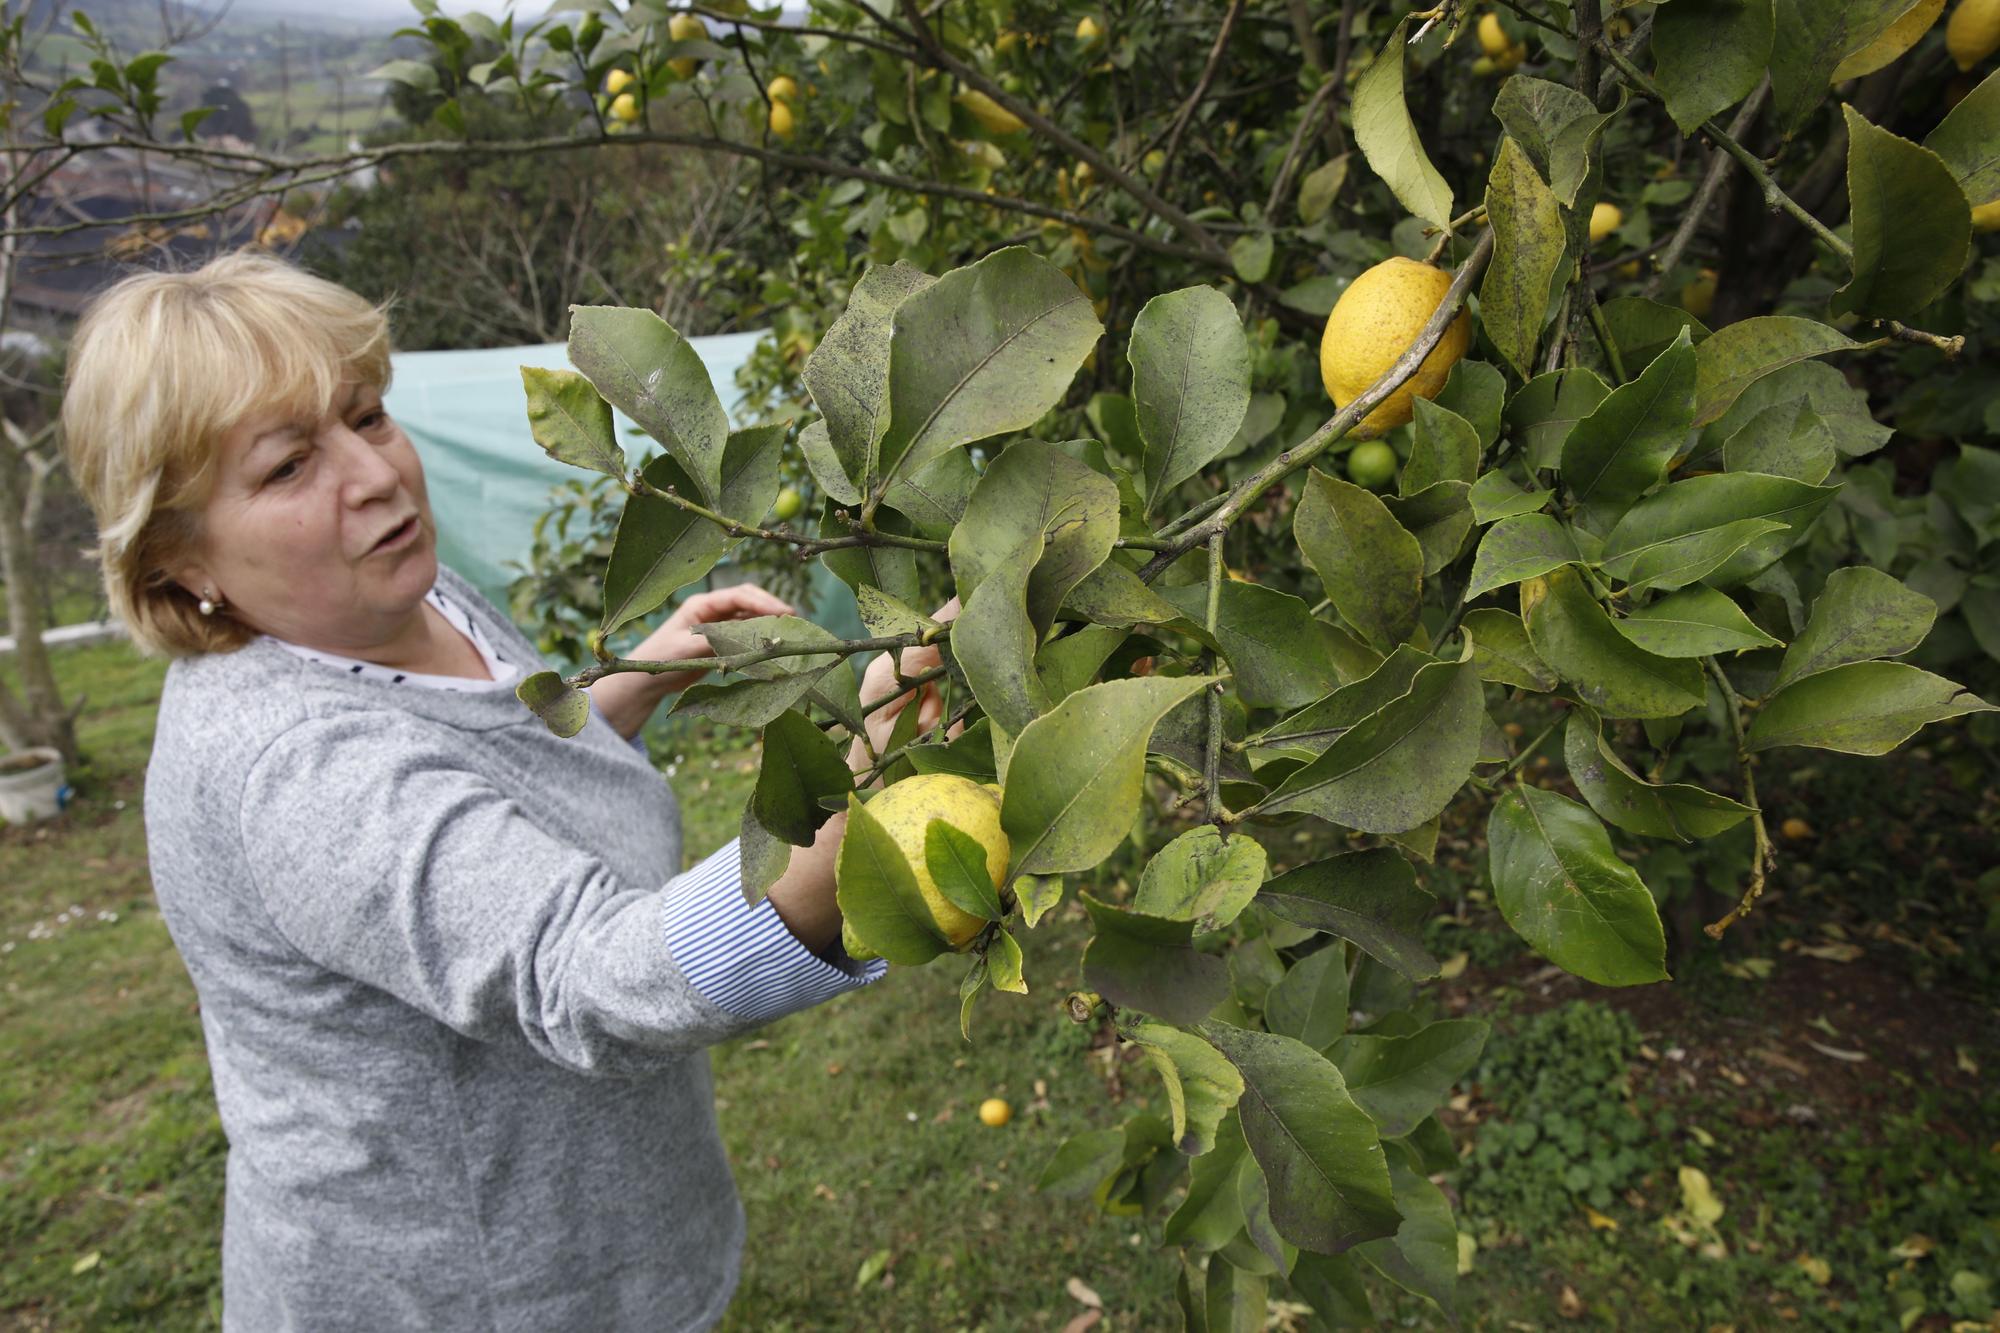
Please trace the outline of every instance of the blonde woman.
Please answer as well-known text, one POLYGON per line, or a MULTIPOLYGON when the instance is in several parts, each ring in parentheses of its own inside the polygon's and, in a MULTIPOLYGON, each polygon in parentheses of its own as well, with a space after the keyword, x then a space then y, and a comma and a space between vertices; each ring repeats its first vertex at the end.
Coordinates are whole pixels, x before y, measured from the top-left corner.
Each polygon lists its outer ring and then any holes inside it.
MULTIPOLYGON (((63 415, 68 462, 97 514, 107 596, 141 650, 170 658, 146 784, 145 814, 154 889, 196 988, 229 1153, 222 1252, 226 1330, 700 1330, 718 1320, 736 1282, 744 1225, 716 1125, 705 1047, 879 976, 841 954, 831 870, 843 823, 832 820, 755 907, 744 904, 733 843, 684 873, 675 797, 632 742, 662 697, 692 679, 618 674, 592 686, 593 718, 573 740, 558 740, 515 699, 514 683, 544 666, 527 640, 468 583, 438 564, 423 471, 409 440, 382 408, 391 356, 384 310, 273 259, 235 254, 190 273, 132 276, 96 300, 73 342, 63 415)), ((657 659, 706 656, 699 623, 786 611, 770 594, 747 586, 690 598, 637 651, 657 659)), ((894 670, 881 658, 862 687, 869 700, 894 692, 894 670)), ((869 718, 879 745, 907 696, 869 718)), ((937 661, 911 650, 906 672, 937 661)))

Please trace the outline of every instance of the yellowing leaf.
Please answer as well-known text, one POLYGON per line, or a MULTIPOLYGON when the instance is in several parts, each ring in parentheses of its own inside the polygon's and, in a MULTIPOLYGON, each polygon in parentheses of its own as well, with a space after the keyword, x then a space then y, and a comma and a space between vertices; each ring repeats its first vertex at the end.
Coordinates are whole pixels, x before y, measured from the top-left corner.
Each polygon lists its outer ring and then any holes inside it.
POLYGON ((1464 973, 1469 962, 1469 952, 1462 951, 1441 962, 1438 974, 1439 979, 1446 980, 1454 979, 1464 973))
POLYGON ((1682 1166, 1678 1173, 1684 1209, 1694 1221, 1711 1228, 1725 1214, 1725 1207, 1715 1195, 1707 1175, 1697 1167, 1682 1166))
POLYGON ((1889 1256, 1909 1261, 1921 1259, 1929 1255, 1935 1247, 1935 1242, 1929 1237, 1920 1233, 1914 1233, 1889 1251, 1889 1256))
POLYGON ((1618 1221, 1596 1210, 1588 1205, 1584 1205, 1584 1210, 1589 1226, 1595 1230, 1606 1230, 1616 1232, 1621 1228, 1618 1221))
POLYGON ((1850 963, 1862 957, 1864 952, 1860 946, 1849 943, 1832 943, 1824 945, 1801 947, 1798 952, 1805 955, 1827 961, 1842 963, 1850 963))
POLYGON ((1816 1286, 1826 1286, 1831 1280, 1832 1275, 1830 1266, 1825 1260, 1802 1254, 1797 1258, 1796 1263, 1816 1286))
POLYGON ((1459 1232, 1457 1236, 1457 1272, 1461 1277, 1470 1274, 1474 1267, 1474 1258, 1479 1247, 1476 1238, 1469 1233, 1459 1232))
POLYGON ((73 1276, 80 1275, 89 1271, 98 1266, 101 1260, 101 1251, 91 1251, 78 1259, 72 1264, 70 1272, 73 1276))
POLYGON ((1705 1148, 1713 1148, 1717 1142, 1713 1136, 1697 1125, 1689 1125, 1689 1131, 1699 1145, 1705 1148))

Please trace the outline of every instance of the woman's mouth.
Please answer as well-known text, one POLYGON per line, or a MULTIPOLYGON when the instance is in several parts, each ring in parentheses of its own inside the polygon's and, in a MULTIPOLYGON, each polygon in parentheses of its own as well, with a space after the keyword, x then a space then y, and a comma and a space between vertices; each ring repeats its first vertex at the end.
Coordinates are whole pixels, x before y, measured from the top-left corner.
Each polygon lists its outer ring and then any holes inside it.
POLYGON ((371 549, 371 553, 391 551, 409 544, 415 537, 420 528, 416 517, 412 516, 386 535, 371 549))

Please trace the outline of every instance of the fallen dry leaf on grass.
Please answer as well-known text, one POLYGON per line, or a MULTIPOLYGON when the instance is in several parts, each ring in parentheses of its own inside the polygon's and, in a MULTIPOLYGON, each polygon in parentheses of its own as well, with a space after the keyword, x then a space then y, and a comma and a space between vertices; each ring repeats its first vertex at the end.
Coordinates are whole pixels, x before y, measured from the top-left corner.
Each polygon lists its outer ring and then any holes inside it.
POLYGON ((1098 1310, 1102 1309, 1102 1300, 1099 1294, 1079 1278, 1072 1275, 1066 1282, 1065 1289, 1071 1298, 1082 1304, 1098 1310))

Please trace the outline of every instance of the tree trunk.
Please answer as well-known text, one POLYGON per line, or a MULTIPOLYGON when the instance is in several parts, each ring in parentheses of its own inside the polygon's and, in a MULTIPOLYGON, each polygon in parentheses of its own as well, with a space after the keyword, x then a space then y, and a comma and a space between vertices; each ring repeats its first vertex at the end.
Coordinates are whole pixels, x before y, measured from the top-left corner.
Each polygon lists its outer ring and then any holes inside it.
POLYGON ((20 697, 0 686, 0 736, 10 747, 51 746, 61 752, 67 764, 79 761, 72 718, 65 708, 42 637, 40 577, 35 561, 32 537, 25 524, 26 497, 22 483, 27 463, 14 438, 0 441, 0 578, 5 580, 10 624, 15 641, 13 657, 20 677, 20 697))

